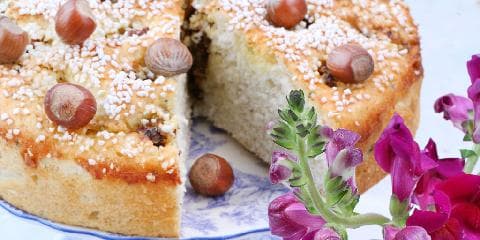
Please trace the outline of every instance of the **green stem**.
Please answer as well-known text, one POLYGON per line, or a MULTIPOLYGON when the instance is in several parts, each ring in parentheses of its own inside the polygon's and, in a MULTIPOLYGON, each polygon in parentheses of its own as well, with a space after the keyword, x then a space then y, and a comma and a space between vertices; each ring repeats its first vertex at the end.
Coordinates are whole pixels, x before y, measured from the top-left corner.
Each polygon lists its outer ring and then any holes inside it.
POLYGON ((325 220, 330 223, 340 224, 348 228, 357 228, 366 225, 383 225, 391 221, 390 219, 378 214, 363 214, 354 216, 346 217, 339 216, 326 207, 327 206, 323 200, 314 182, 312 173, 308 164, 308 159, 306 156, 306 152, 304 139, 298 137, 298 153, 300 166, 307 179, 306 189, 311 198, 313 202, 314 206, 325 220))
POLYGON ((473 149, 473 150, 476 154, 471 156, 467 158, 466 164, 464 168, 464 171, 469 174, 472 173, 478 161, 480 153, 480 144, 474 144, 473 149))

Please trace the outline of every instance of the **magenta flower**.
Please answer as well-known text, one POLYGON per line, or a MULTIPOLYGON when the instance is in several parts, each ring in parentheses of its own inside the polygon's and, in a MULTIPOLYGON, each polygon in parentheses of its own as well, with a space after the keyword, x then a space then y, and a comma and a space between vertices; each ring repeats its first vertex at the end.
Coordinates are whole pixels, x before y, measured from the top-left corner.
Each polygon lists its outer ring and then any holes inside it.
POLYGON ((434 105, 434 109, 436 113, 443 113, 443 118, 446 120, 451 120, 455 127, 465 132, 467 132, 463 125, 465 121, 469 120, 469 111, 473 111, 473 105, 470 99, 452 94, 448 94, 437 99, 434 105))
POLYGON ((421 226, 431 235, 433 240, 480 240, 480 176, 467 174, 463 174, 452 177, 437 185, 434 195, 435 205, 435 211, 415 210, 413 214, 407 221, 407 226, 421 226))
POLYGON ((474 128, 472 136, 474 142, 476 143, 480 143, 480 79, 479 79, 475 81, 474 81, 470 87, 468 89, 468 97, 472 100, 474 109, 474 128))
POLYGON ((354 171, 356 166, 362 162, 363 158, 363 154, 360 149, 355 147, 355 145, 361 137, 357 133, 344 129, 339 129, 335 131, 330 133, 330 138, 328 143, 326 147, 326 157, 330 172, 333 177, 341 176, 344 180, 348 182, 354 192, 356 192, 356 185, 354 179, 354 171))
POLYGON ((302 203, 297 199, 293 193, 289 192, 273 200, 270 204, 268 210, 269 223, 272 234, 281 237, 285 240, 315 240, 315 234, 324 227, 325 221, 320 217, 311 215, 306 209, 302 203))
POLYGON ((473 55, 471 60, 467 62, 467 67, 469 75, 470 75, 471 81, 473 83, 478 79, 480 78, 480 55, 473 55))
POLYGON ((376 143, 374 149, 375 158, 380 167, 385 171, 391 174, 392 184, 392 193, 397 197, 400 202, 409 201, 411 197, 415 187, 421 176, 431 169, 437 166, 435 161, 426 156, 421 154, 418 144, 414 140, 410 131, 404 123, 403 119, 396 113, 389 124, 376 143))
POLYGON ((428 234, 426 230, 421 227, 416 226, 412 226, 406 227, 403 229, 396 228, 392 226, 386 226, 384 229, 384 240, 431 240, 431 238, 428 234))
POLYGON ((289 162, 295 161, 295 158, 287 152, 283 151, 274 151, 272 157, 271 163, 269 171, 270 180, 272 184, 276 184, 282 181, 285 181, 289 179, 292 173, 292 170, 290 166, 289 167, 289 162))
POLYGON ((431 138, 422 153, 423 154, 434 160, 438 165, 438 166, 430 170, 421 177, 415 189, 414 198, 414 202, 418 204, 421 209, 427 209, 434 204, 433 193, 436 185, 445 180, 451 177, 459 175, 464 173, 463 170, 465 164, 464 160, 459 158, 455 158, 439 159, 436 144, 431 138))
POLYGON ((337 232, 336 232, 330 228, 322 228, 316 232, 314 236, 314 240, 342 240, 342 239, 337 232))

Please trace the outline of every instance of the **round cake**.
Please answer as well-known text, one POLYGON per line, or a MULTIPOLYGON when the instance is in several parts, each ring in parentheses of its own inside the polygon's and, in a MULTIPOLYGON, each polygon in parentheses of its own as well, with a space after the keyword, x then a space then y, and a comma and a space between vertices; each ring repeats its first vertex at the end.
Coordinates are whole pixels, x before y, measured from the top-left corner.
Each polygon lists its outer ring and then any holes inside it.
POLYGON ((190 19, 190 28, 195 31, 189 40, 202 53, 198 54, 196 74, 200 100, 195 112, 212 120, 215 125, 226 130, 245 147, 266 161, 270 161, 272 151, 276 148, 265 128, 270 121, 277 119, 277 110, 285 104, 285 97, 291 89, 303 89, 310 105, 316 108, 320 123, 335 128, 346 128, 357 132, 362 136, 359 145, 364 153, 364 163, 357 168, 357 183, 363 192, 385 176, 373 158, 373 145, 395 111, 404 117, 408 125, 413 131, 417 130, 419 118, 419 97, 423 72, 418 31, 404 2, 399 0, 394 1, 372 0, 365 1, 319 0, 307 0, 308 11, 304 19, 296 27, 289 29, 273 26, 267 17, 266 0, 239 1, 235 0, 197 0, 192 4, 197 11, 190 19), (349 43, 358 44, 367 50, 373 58, 375 67, 372 75, 362 83, 346 84, 331 78, 326 65, 327 57, 335 48, 349 43))
POLYGON ((403 116, 411 129, 416 129, 419 117, 419 92, 423 75, 418 32, 405 4, 399 0, 306 0, 306 13, 295 26, 287 28, 274 26, 268 17, 267 0, 91 0, 5 0, 0 3, 0 12, 28 34, 30 40, 23 54, 16 62, 0 64, 0 198, 25 211, 57 222, 128 235, 179 237, 181 208, 185 185, 185 159, 188 151, 190 108, 186 89, 187 81, 186 69, 167 71, 157 69, 158 59, 145 60, 151 56, 169 58, 146 50, 155 44, 158 49, 170 50, 156 42, 166 38, 172 45, 183 39, 194 55, 194 67, 191 75, 197 87, 194 109, 198 114, 208 117, 216 125, 225 129, 249 150, 268 162, 275 147, 265 126, 276 117, 277 109, 284 105, 285 96, 291 89, 302 89, 318 113, 320 123, 336 128, 347 128, 361 133, 360 147, 365 151, 365 161, 356 174, 359 188, 364 191, 384 176, 373 160, 372 145, 395 111, 403 116), (338 81, 329 74, 326 62, 329 54, 338 47, 352 42, 368 51, 374 63, 373 73, 363 82, 354 84, 338 81), (55 111, 44 110, 56 105, 50 102, 66 100, 51 93, 60 85, 76 93, 66 97, 79 98, 83 93, 89 96, 91 108, 82 110, 84 124, 55 121, 55 111), (78 10, 81 16, 86 8, 91 9, 90 17, 95 19, 95 28, 86 20, 93 32, 84 36, 66 34, 56 22, 61 8, 68 2, 83 2, 87 4, 78 10))

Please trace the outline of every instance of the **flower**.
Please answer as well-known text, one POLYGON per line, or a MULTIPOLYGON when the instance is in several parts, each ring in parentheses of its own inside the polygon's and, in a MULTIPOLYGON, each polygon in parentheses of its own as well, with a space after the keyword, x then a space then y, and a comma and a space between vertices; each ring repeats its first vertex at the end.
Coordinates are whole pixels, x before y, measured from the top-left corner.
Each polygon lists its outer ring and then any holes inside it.
POLYGON ((435 202, 435 211, 415 210, 411 217, 407 221, 407 226, 421 226, 431 235, 433 240, 480 240, 480 176, 467 174, 463 174, 452 177, 438 184, 433 195, 435 202))
POLYGON ((270 181, 274 184, 276 184, 282 181, 288 180, 292 173, 291 167, 287 165, 295 158, 287 152, 283 151, 274 151, 272 157, 272 159, 269 171, 270 181))
POLYGON ((396 228, 392 226, 386 226, 384 229, 384 240, 431 240, 431 238, 428 234, 426 230, 421 227, 415 226, 409 226, 402 229, 396 228))
POLYGON ((286 240, 315 240, 315 234, 324 227, 325 221, 320 217, 311 215, 306 209, 303 204, 297 199, 293 193, 290 192, 280 196, 273 200, 270 204, 268 210, 269 223, 272 234, 281 237, 286 240))
POLYGON ((342 239, 337 232, 336 232, 330 228, 322 228, 316 232, 314 236, 314 240, 342 240, 342 239))
POLYGON ((347 181, 350 185, 352 190, 356 193, 356 186, 354 180, 354 171, 356 166, 362 162, 363 158, 363 154, 360 149, 355 147, 355 145, 361 137, 357 133, 344 129, 338 129, 338 130, 331 132, 327 130, 323 130, 323 132, 329 132, 329 134, 323 134, 329 136, 329 141, 326 147, 326 157, 330 173, 334 177, 341 176, 343 180, 347 181))
POLYGON ((475 81, 480 78, 480 55, 473 55, 471 60, 467 62, 467 69, 471 79, 472 84, 475 81))
POLYGON ((374 150, 375 158, 380 167, 385 171, 391 174, 392 182, 392 194, 397 197, 400 202, 409 201, 416 185, 421 176, 431 169, 437 166, 434 160, 425 155, 421 154, 418 144, 414 140, 412 134, 404 123, 403 119, 397 114, 395 114, 375 145, 374 150))
POLYGON ((468 97, 472 100, 473 104, 474 114, 474 128, 472 136, 474 142, 476 143, 480 143, 480 79, 477 79, 477 80, 473 82, 471 86, 468 89, 468 97))
POLYGON ((467 132, 463 125, 464 122, 469 120, 469 111, 473 111, 473 105, 470 99, 452 94, 448 94, 441 97, 437 99, 434 105, 434 109, 436 113, 443 113, 443 118, 446 120, 451 120, 455 127, 465 132, 467 132))
POLYGON ((415 189, 414 194, 414 202, 418 204, 421 209, 428 209, 430 205, 434 205, 433 194, 436 185, 445 180, 451 177, 459 175, 464 173, 463 170, 465 164, 464 160, 459 158, 455 158, 439 159, 436 144, 431 138, 422 153, 431 159, 433 159, 438 165, 438 166, 430 170, 421 177, 415 189))

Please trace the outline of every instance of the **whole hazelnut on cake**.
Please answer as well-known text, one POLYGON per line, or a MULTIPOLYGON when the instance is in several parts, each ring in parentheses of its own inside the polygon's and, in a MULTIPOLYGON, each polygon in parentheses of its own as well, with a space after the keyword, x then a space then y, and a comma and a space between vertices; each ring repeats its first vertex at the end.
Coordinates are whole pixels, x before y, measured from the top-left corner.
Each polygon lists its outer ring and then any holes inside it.
POLYGON ((67 2, 60 6, 55 18, 55 29, 60 38, 67 44, 81 44, 90 37, 96 28, 96 23, 91 9, 87 0, 68 0, 67 2))
POLYGON ((360 83, 364 81, 369 78, 372 74, 374 70, 374 62, 372 57, 365 48, 359 45, 354 43, 350 43, 348 44, 342 45, 334 49, 328 56, 327 63, 327 67, 331 75, 337 80, 346 83, 360 83))
POLYGON ((274 26, 279 27, 283 27, 289 29, 294 27, 303 20, 307 12, 307 4, 305 0, 268 0, 267 5, 267 18, 274 26))
POLYGON ((0 64, 8 63, 12 63, 16 61, 24 54, 26 47, 30 41, 28 34, 8 18, 4 16, 0 16, 0 64))
POLYGON ((91 92, 82 86, 70 83, 59 83, 50 89, 46 94, 44 101, 44 107, 48 118, 56 124, 69 129, 75 130, 84 127, 92 120, 96 113, 97 108, 95 99, 91 92))
POLYGON ((192 55, 187 47, 183 43, 178 40, 170 38, 160 38, 150 45, 147 50, 146 55, 144 60, 146 65, 153 73, 161 75, 165 77, 171 77, 180 74, 188 72, 191 67, 193 63, 193 59, 192 55))

